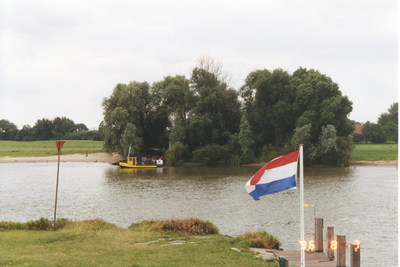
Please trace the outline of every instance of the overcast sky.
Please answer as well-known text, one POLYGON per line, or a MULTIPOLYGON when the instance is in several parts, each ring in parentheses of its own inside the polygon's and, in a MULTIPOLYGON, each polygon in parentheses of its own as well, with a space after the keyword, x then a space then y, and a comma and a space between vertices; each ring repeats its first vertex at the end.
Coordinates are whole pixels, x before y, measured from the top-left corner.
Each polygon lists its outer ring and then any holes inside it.
POLYGON ((104 97, 109 97, 116 84, 134 81, 154 83, 169 75, 185 75, 188 79, 196 61, 200 56, 207 55, 223 62, 225 71, 231 73, 234 79, 233 88, 240 89, 249 73, 258 69, 272 70, 280 68, 292 73, 301 66, 308 69, 316 69, 332 78, 353 103, 353 111, 349 118, 361 122, 374 121, 394 103, 398 101, 398 0, 363 1, 359 0, 313 1, 309 0, 209 1, 170 1, 166 0, 154 1, 28 1, 0 0, 0 119, 6 119, 17 125, 20 130, 24 124, 33 126, 38 119, 66 116, 76 123, 83 123, 91 129, 97 129, 103 118, 102 101, 104 97))

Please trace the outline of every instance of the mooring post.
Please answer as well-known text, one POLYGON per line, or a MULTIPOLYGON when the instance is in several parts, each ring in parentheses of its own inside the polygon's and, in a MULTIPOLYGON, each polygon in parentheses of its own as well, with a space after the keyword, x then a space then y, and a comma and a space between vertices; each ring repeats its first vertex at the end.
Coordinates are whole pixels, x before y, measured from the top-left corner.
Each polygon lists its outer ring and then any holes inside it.
POLYGON ((336 242, 334 238, 334 226, 327 226, 326 236, 327 248, 326 253, 327 251, 327 258, 331 261, 333 261, 335 257, 334 255, 334 251, 335 253, 337 242, 336 245, 332 243, 335 242, 336 242))
POLYGON ((351 260, 351 267, 359 267, 361 266, 360 261, 360 245, 358 244, 351 244, 350 258, 351 260))
POLYGON ((337 252, 337 267, 346 267, 346 236, 344 235, 337 235, 337 247, 338 245, 337 252))
POLYGON ((323 219, 321 218, 315 218, 315 251, 318 252, 323 252, 323 219))

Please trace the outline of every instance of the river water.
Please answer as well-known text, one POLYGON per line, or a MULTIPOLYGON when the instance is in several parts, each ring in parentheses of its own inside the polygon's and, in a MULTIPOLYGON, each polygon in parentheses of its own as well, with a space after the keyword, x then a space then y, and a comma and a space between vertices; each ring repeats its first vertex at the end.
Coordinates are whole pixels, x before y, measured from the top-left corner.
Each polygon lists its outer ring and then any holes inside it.
MULTIPOLYGON (((221 234, 236 236, 247 231, 265 230, 281 240, 283 250, 299 250, 298 242, 300 234, 299 190, 293 189, 262 197, 260 201, 254 201, 244 189, 246 183, 260 167, 169 167, 153 169, 121 169, 116 166, 100 163, 61 163, 60 170, 57 216, 76 220, 100 218, 125 228, 132 223, 148 219, 162 219, 195 217, 213 222, 219 229, 221 234)), ((305 210, 305 232, 307 241, 314 238, 314 209, 317 217, 324 219, 324 239, 326 226, 334 226, 335 234, 345 235, 349 243, 359 240, 361 244, 361 266, 397 266, 398 258, 398 172, 395 166, 360 166, 356 168, 317 167, 305 167, 304 180, 305 203, 310 205, 305 210)), ((0 220, 22 222, 42 217, 53 218, 57 167, 57 163, 0 163, 0 220)), ((349 252, 346 259, 349 263, 349 252)))

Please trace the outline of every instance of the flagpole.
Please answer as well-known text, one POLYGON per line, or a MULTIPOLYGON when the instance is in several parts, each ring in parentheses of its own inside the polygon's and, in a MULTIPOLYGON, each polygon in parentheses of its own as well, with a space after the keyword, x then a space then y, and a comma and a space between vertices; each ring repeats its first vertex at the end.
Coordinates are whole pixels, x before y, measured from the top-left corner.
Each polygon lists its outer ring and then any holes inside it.
MULTIPOLYGON (((304 224, 304 197, 303 168, 303 144, 299 144, 300 152, 300 200, 300 223, 301 241, 303 242, 305 241, 304 224)), ((305 246, 301 246, 301 267, 305 267, 305 246)))

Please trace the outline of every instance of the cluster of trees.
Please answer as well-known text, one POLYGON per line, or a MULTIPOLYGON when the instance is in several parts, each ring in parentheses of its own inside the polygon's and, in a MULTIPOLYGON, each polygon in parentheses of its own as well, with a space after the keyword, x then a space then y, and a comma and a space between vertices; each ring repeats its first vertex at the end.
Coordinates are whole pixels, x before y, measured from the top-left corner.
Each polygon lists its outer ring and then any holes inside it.
POLYGON ((338 85, 325 75, 316 70, 300 68, 291 74, 281 69, 269 70, 257 70, 248 75, 243 86, 238 91, 229 87, 229 76, 222 72, 222 65, 209 58, 201 58, 188 79, 183 75, 167 76, 161 81, 152 84, 134 81, 127 84, 116 84, 111 96, 103 99, 104 119, 101 125, 104 131, 104 150, 108 152, 117 151, 124 156, 128 156, 129 147, 132 155, 140 156, 146 154, 154 153, 153 149, 165 149, 167 160, 172 163, 190 159, 211 163, 222 162, 227 160, 234 161, 249 162, 256 158, 266 160, 280 154, 297 149, 299 144, 304 144, 306 162, 339 165, 347 165, 353 143, 349 136, 353 133, 354 125, 347 117, 352 110, 352 103, 347 97, 342 95, 338 85))
POLYGON ((353 138, 356 143, 364 142, 369 143, 367 142, 378 143, 384 143, 387 141, 398 143, 398 101, 397 103, 392 104, 388 111, 381 114, 378 119, 378 123, 374 123, 368 122, 363 125, 362 132, 361 134, 354 134, 353 138))
POLYGON ((65 117, 57 117, 52 120, 43 118, 36 121, 34 126, 25 125, 19 130, 15 124, 5 119, 0 120, 0 140, 30 141, 41 140, 58 140, 62 139, 69 140, 102 140, 102 136, 101 131, 89 131, 85 124, 81 123, 75 125, 74 121, 65 117))

